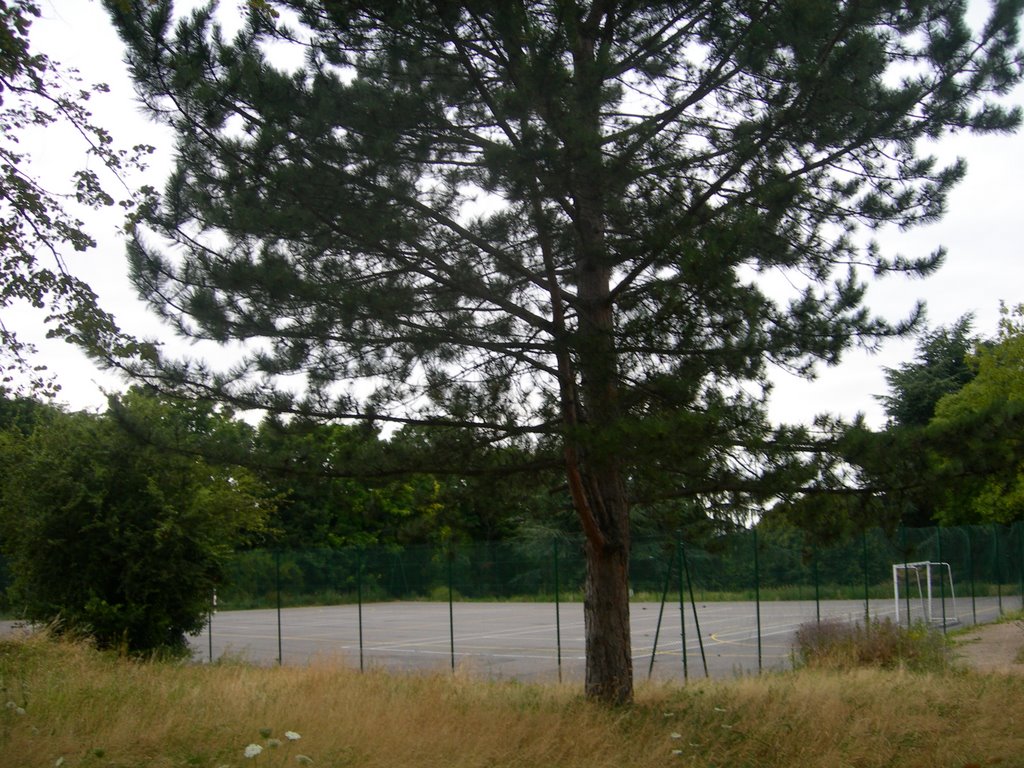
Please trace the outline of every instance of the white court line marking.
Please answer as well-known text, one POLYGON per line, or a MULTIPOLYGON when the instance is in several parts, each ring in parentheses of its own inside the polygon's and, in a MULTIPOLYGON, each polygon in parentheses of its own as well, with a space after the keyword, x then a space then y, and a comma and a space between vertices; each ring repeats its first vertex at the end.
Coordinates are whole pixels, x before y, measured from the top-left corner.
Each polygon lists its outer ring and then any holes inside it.
MULTIPOLYGON (((511 637, 521 637, 529 635, 552 635, 555 630, 555 624, 507 630, 497 632, 487 632, 472 634, 455 634, 456 647, 467 644, 475 640, 493 641, 511 637)), ((374 643, 371 639, 370 644, 364 643, 364 650, 371 649, 384 651, 400 649, 418 645, 450 645, 451 636, 447 634, 413 638, 403 641, 374 643)), ((268 635, 254 634, 246 627, 236 625, 232 631, 225 628, 214 632, 214 637, 225 637, 243 640, 277 640, 277 634, 268 635)), ((285 639, 295 642, 330 642, 337 638, 306 635, 282 634, 282 643, 285 639)), ((582 629, 582 622, 570 622, 569 626, 562 625, 562 632, 582 629)), ((582 640, 582 638, 565 638, 569 640, 582 640)))
MULTIPOLYGON (((505 637, 521 636, 533 634, 553 634, 556 626, 552 624, 544 627, 538 627, 472 634, 460 634, 456 632, 455 638, 456 644, 476 640, 494 640, 505 637)), ((450 642, 450 634, 436 636, 382 644, 375 647, 386 648, 398 648, 425 642, 450 642)), ((582 623, 577 623, 577 629, 582 627, 582 623)), ((561 630, 565 632, 567 628, 563 625, 561 630)))
MULTIPOLYGON (((456 657, 551 659, 557 652, 557 647, 544 650, 530 649, 532 653, 515 653, 508 647, 479 646, 467 645, 475 640, 498 640, 509 637, 551 634, 555 629, 555 623, 506 630, 456 635, 456 657)), ((364 642, 363 652, 382 654, 450 656, 451 636, 447 634, 376 644, 364 642), (422 646, 432 644, 442 647, 437 650, 431 650, 422 646)), ((706 635, 710 641, 720 646, 750 647, 757 643, 757 629, 745 624, 743 628, 726 629, 706 635)), ((234 638, 248 644, 258 641, 277 641, 278 634, 251 634, 254 624, 215 628, 214 636, 221 638, 234 638)), ((341 650, 357 650, 358 644, 340 643, 332 636, 282 634, 281 641, 295 642, 336 643, 341 650)), ((800 616, 800 620, 761 628, 762 647, 764 638, 791 634, 800 626, 813 618, 800 616)), ((659 654, 682 655, 680 639, 660 644, 659 654)), ((569 620, 561 623, 562 632, 571 634, 583 628, 583 622, 569 620)), ((857 612, 843 611, 826 614, 822 618, 839 618, 851 621, 858 620, 857 612)), ((640 646, 633 654, 633 659, 649 659, 653 649, 653 642, 650 647, 640 646)), ((699 653, 699 641, 691 635, 686 642, 688 652, 699 653)), ((893 608, 873 611, 873 617, 883 618, 894 613, 893 608)), ((584 641, 582 637, 565 637, 565 646, 584 641)), ((563 660, 584 657, 563 654, 563 660)), ((781 648, 783 645, 769 644, 767 648, 781 648)), ((268 622, 260 622, 260 627, 265 629, 268 622)))

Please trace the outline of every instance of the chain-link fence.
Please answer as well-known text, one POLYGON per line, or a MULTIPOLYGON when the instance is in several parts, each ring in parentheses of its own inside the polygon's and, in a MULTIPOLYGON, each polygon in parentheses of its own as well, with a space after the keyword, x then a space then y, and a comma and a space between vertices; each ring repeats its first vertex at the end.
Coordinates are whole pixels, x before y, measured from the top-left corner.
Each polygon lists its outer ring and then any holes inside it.
POLYGON ((10 610, 8 594, 8 588, 11 583, 11 579, 6 558, 0 553, 0 616, 6 615, 10 610))
MULTIPOLYGON (((203 659, 238 654, 249 659, 301 663, 319 653, 339 653, 351 661, 407 667, 413 657, 456 666, 456 660, 502 667, 496 674, 521 677, 579 675, 583 657, 582 602, 586 565, 581 541, 566 536, 495 543, 286 551, 262 550, 235 553, 227 564, 226 577, 211 600, 211 621, 192 645, 203 659), (302 615, 282 611, 299 606, 319 606, 302 615)), ((790 638, 800 625, 826 618, 857 621, 890 617, 902 624, 927 622, 941 629, 992 620, 1004 613, 1024 608, 1024 522, 1012 525, 862 531, 845 540, 823 543, 800 531, 753 529, 698 540, 685 534, 634 540, 630 564, 634 657, 652 674, 658 657, 660 674, 688 676, 699 658, 706 673, 721 674, 785 667, 791 660, 790 638)), ((7 565, 0 557, 0 587, 7 587, 7 565)))
MULTIPOLYGON (((687 676, 698 655, 707 675, 709 663, 705 642, 717 644, 711 663, 722 673, 784 667, 792 657, 786 640, 800 624, 828 617, 864 621, 888 617, 905 624, 927 622, 941 628, 992 620, 1006 611, 1024 608, 1024 524, 1012 525, 862 531, 845 540, 824 544, 794 530, 744 530, 698 542, 681 535, 633 541, 630 576, 632 597, 639 608, 633 620, 634 653, 649 658, 649 676, 658 653, 673 659, 674 673, 687 676)), ((260 658, 283 660, 290 643, 295 661, 304 657, 299 647, 311 640, 358 655, 360 667, 366 654, 395 664, 398 645, 405 653, 449 659, 505 655, 548 659, 562 678, 564 655, 580 663, 582 645, 564 654, 563 616, 575 617, 572 642, 580 639, 585 562, 581 542, 563 538, 431 547, 423 546, 291 551, 251 551, 234 555, 217 596, 218 610, 256 609, 244 619, 264 642, 260 658), (526 630, 509 617, 515 609, 492 604, 511 601, 545 603, 537 609, 554 617, 536 628, 537 646, 522 645, 526 630), (317 629, 299 628, 297 616, 282 623, 282 607, 335 606, 353 612, 317 629), (400 613, 422 634, 394 640, 400 613), (470 637, 484 638, 489 649, 474 649, 470 637), (380 633, 378 639, 364 644, 364 629, 380 633), (493 650, 511 637, 521 645, 493 650), (364 623, 364 605, 378 612, 364 623)), ((212 660, 219 621, 222 650, 249 641, 244 633, 227 637, 227 617, 221 616, 195 645, 212 660)))
MULTIPOLYGON (((894 573, 903 599, 919 599, 931 589, 933 600, 944 596, 968 602, 976 596, 1020 597, 1024 583, 1024 523, 1010 527, 997 525, 947 528, 899 529, 892 533, 872 528, 843 541, 819 545, 802 532, 745 530, 696 543, 681 536, 635 540, 632 547, 630 581, 634 595, 677 595, 681 584, 671 573, 683 572, 684 589, 701 602, 724 600, 790 600, 883 599, 895 597, 894 573)), ((442 546, 420 546, 290 551, 258 550, 238 553, 230 561, 225 582, 219 590, 219 606, 226 609, 407 600, 581 600, 586 568, 581 543, 567 538, 442 546)))

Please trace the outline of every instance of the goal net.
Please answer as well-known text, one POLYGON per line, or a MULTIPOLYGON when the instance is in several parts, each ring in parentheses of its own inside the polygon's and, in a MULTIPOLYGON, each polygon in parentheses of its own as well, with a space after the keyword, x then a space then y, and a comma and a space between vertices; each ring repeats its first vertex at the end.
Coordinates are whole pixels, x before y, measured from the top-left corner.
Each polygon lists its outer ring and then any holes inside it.
POLYGON ((898 625, 904 619, 908 626, 918 620, 931 624, 946 625, 959 623, 951 566, 945 562, 922 561, 907 563, 896 563, 892 565, 895 603, 895 619, 898 625))

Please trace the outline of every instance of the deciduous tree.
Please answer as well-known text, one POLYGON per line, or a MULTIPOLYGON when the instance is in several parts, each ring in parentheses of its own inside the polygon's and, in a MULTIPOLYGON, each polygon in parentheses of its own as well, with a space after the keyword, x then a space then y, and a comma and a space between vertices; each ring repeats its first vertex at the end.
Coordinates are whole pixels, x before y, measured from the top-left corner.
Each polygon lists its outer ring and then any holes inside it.
POLYGON ((990 344, 979 345, 969 361, 977 373, 971 381, 937 401, 931 432, 947 437, 935 452, 940 471, 956 479, 947 492, 938 516, 946 524, 986 523, 991 522, 1010 523, 1024 518, 1024 442, 1021 438, 1021 430, 1024 425, 1024 304, 1012 308, 1004 306, 996 339, 990 344))
MULTIPOLYGON (((120 202, 107 191, 112 183, 124 183, 119 174, 139 164, 151 148, 140 144, 130 151, 116 148, 109 133, 94 121, 88 107, 90 97, 107 89, 103 84, 82 84, 75 74, 32 46, 29 29, 40 8, 34 0, 0 0, 0 311, 23 305, 45 311, 49 334, 79 343, 88 351, 100 350, 107 355, 138 351, 133 339, 119 329, 112 315, 102 309, 91 287, 67 268, 68 251, 85 251, 97 245, 83 223, 74 213, 75 206, 97 209, 119 204, 128 211, 136 204, 127 187, 120 202), (82 138, 82 154, 90 159, 80 169, 71 171, 68 179, 48 180, 34 176, 26 140, 49 128, 69 126, 82 138), (97 169, 113 175, 105 179, 97 169)), ((0 391, 15 390, 52 394, 60 388, 33 356, 34 348, 19 337, 15 325, 5 321, 0 314, 0 391)))
MULTIPOLYGON (((889 371, 890 394, 883 399, 891 420, 884 430, 872 431, 862 424, 852 425, 840 442, 838 452, 856 477, 857 494, 846 494, 839 503, 869 504, 878 523, 909 526, 958 525, 992 522, 1010 523, 1024 516, 1024 445, 1019 438, 1024 424, 1024 338, 1020 307, 1011 311, 1004 306, 998 334, 994 340, 982 340, 970 335, 964 318, 950 328, 926 332, 920 339, 916 360, 889 371)), ((797 519, 801 503, 786 511, 790 519, 797 519)), ((801 525, 813 525, 805 516, 801 525)))
POLYGON ((187 651, 186 634, 200 630, 208 613, 212 592, 222 577, 223 562, 241 542, 261 529, 272 507, 254 476, 245 470, 214 465, 195 455, 206 439, 234 439, 238 424, 206 405, 178 405, 130 391, 108 414, 66 413, 53 407, 35 418, 31 432, 12 427, 0 432, 0 542, 13 580, 10 603, 25 619, 57 623, 58 630, 89 633, 102 646, 133 652, 187 651), (130 412, 133 426, 144 424, 160 437, 160 448, 121 428, 116 410, 130 412))

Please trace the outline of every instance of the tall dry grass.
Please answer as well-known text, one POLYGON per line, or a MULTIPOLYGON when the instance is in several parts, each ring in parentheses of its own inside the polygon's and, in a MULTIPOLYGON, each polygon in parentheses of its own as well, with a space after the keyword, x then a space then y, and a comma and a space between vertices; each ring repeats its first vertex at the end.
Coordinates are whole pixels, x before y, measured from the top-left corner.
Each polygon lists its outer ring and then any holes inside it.
POLYGON ((293 764, 301 752, 320 766, 528 767, 596 768, 630 766, 915 766, 1024 765, 1024 678, 955 673, 917 675, 900 671, 866 670, 840 673, 816 671, 677 686, 641 687, 634 707, 610 710, 582 701, 576 686, 538 686, 481 682, 464 675, 404 676, 375 672, 362 674, 326 661, 307 668, 261 668, 237 664, 205 666, 131 662, 100 655, 86 646, 33 637, 0 642, 0 689, 13 706, 0 708, 0 766, 35 768, 98 766, 117 768, 188 766, 263 768, 293 764), (248 743, 268 744, 259 732, 266 727, 279 739, 287 729, 300 733, 302 739, 246 760, 242 752, 248 743))
POLYGON ((890 669, 898 667, 920 672, 942 672, 951 664, 951 651, 943 634, 921 623, 907 629, 886 617, 863 624, 831 619, 802 624, 795 634, 794 661, 797 666, 828 670, 839 670, 869 667, 890 669))

